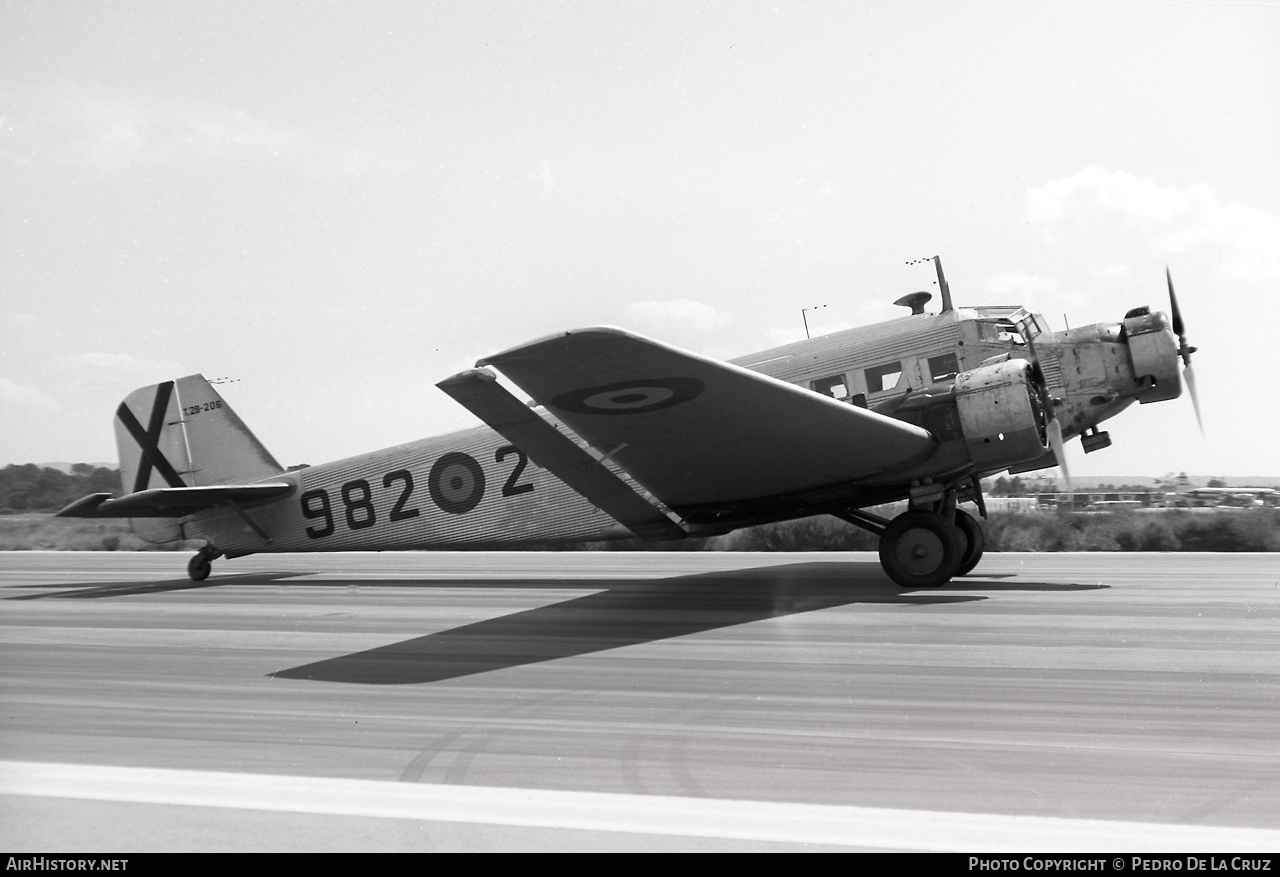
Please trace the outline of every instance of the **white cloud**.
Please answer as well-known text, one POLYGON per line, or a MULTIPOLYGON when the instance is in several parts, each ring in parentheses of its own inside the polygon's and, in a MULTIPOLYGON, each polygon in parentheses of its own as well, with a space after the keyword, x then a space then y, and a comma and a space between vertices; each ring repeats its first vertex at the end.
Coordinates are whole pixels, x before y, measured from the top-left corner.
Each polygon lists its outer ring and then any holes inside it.
POLYGON ((1224 202, 1206 185, 1197 184, 1182 188, 1162 185, 1129 173, 1090 166, 1069 177, 1056 179, 1029 191, 1025 215, 1027 222, 1043 226, 1051 238, 1061 237, 1060 226, 1071 220, 1089 220, 1100 212, 1118 216, 1145 236, 1148 246, 1156 253, 1173 254, 1204 247, 1214 251, 1220 274, 1230 279, 1249 281, 1280 279, 1280 216, 1236 202, 1224 202))
POLYGON ((0 378, 0 402, 34 407, 49 410, 58 410, 60 406, 55 400, 49 397, 37 388, 33 386, 19 383, 7 378, 0 378))
POLYGON ((1148 179, 1142 179, 1125 172, 1112 172, 1098 166, 1090 166, 1069 177, 1051 180, 1043 186, 1029 191, 1026 215, 1028 222, 1041 223, 1057 221, 1082 208, 1094 207, 1121 212, 1131 217, 1167 222, 1172 221, 1187 211, 1189 196, 1173 187, 1163 187, 1148 179))
POLYGON ((668 301, 644 301, 628 304, 624 310, 628 318, 655 330, 680 330, 686 332, 707 332, 724 325, 731 320, 730 315, 723 313, 708 305, 686 299, 668 301))

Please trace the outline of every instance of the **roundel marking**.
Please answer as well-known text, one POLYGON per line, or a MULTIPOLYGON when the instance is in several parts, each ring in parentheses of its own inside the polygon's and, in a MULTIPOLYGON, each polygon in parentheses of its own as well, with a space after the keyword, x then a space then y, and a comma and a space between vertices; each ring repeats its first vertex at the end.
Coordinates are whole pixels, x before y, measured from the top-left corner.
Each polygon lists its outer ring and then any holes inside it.
POLYGON ((551 400, 551 407, 574 413, 589 414, 636 414, 662 410, 696 398, 705 390, 705 384, 698 379, 683 377, 641 379, 582 389, 564 393, 551 400))
POLYGON ((464 514, 475 508, 483 498, 485 487, 484 473, 477 461, 468 455, 458 452, 450 452, 439 458, 433 466, 428 477, 428 488, 431 498, 441 510, 451 514, 464 514))

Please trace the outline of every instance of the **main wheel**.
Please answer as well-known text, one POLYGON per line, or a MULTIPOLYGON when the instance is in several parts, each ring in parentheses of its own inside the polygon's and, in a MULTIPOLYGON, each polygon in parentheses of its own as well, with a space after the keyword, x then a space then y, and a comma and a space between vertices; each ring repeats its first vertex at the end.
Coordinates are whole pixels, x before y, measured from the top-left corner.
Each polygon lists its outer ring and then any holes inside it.
POLYGON ((896 583, 904 587, 936 587, 944 584, 954 576, 959 568, 965 547, 965 539, 958 527, 936 513, 917 511, 905 513, 892 520, 880 538, 879 555, 883 569, 896 583))
POLYGON ((981 560, 985 549, 985 535, 980 524, 973 516, 961 509, 957 509, 955 515, 955 523, 963 536, 965 543, 960 564, 955 575, 964 575, 973 570, 981 560))
POLYGON ((196 581, 203 581, 210 575, 211 569, 211 559, 203 550, 192 557, 188 564, 188 574, 191 580, 196 581))

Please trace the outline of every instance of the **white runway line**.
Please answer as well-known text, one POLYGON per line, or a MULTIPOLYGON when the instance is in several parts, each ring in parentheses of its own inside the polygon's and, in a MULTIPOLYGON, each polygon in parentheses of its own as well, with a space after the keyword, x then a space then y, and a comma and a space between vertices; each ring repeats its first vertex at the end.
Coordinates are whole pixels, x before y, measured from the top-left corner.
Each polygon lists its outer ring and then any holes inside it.
POLYGON ((159 769, 0 761, 0 794, 431 821, 785 842, 918 851, 1045 852, 1251 852, 1280 849, 1280 831, 1274 830, 871 808, 844 806, 466 786, 159 769))

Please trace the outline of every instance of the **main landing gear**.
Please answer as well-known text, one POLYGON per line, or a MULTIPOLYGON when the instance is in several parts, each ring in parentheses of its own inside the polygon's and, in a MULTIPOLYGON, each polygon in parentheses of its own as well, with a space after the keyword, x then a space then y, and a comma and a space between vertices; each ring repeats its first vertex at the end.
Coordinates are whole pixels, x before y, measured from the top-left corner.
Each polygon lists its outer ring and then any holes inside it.
POLYGON ((940 514, 930 511, 908 511, 892 520, 880 538, 879 555, 882 567, 893 580, 904 587, 932 587, 942 585, 957 573, 963 559, 964 544, 960 529, 940 514))
POLYGON ((199 550, 190 560, 187 567, 189 578, 194 581, 204 581, 210 574, 212 561, 222 556, 222 552, 218 550, 211 545, 207 545, 199 550))
POLYGON ((965 544, 960 565, 953 575, 964 575, 973 570, 981 560, 985 549, 985 535, 979 523, 972 515, 958 508, 955 513, 955 523, 964 538, 965 544))
POLYGON ((946 584, 955 576, 966 574, 977 566, 984 552, 985 541, 981 527, 972 515, 955 507, 953 498, 938 504, 938 508, 914 506, 891 521, 857 510, 841 513, 838 517, 879 535, 879 556, 883 570, 900 586, 909 588, 936 587, 946 584))

